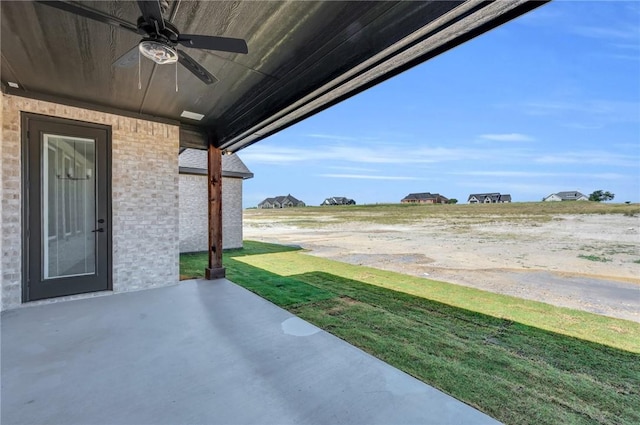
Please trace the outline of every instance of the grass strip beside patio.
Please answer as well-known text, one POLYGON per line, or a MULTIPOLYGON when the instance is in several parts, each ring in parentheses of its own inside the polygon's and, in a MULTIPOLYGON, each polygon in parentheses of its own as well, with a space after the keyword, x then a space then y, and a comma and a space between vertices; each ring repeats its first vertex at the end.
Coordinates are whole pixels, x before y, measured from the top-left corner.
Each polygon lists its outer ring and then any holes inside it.
MULTIPOLYGON (((228 278, 356 346, 508 424, 602 423, 607 424, 640 423, 640 348, 640 324, 548 305, 380 270, 346 264, 307 255, 294 248, 247 241, 244 249, 225 253, 225 265, 228 278)), ((181 255, 181 274, 186 277, 201 277, 206 263, 206 254, 181 255)))

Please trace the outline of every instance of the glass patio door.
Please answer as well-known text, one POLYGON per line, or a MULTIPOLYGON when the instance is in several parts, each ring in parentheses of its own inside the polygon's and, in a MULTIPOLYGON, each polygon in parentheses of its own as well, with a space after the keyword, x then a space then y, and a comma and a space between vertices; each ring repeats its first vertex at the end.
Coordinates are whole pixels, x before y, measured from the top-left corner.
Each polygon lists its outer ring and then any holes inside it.
POLYGON ((110 238, 111 234, 109 214, 109 171, 107 167, 108 130, 98 126, 84 125, 46 117, 28 115, 27 135, 28 165, 28 237, 27 280, 25 289, 26 301, 110 289, 110 238))
POLYGON ((57 279, 63 277, 95 274, 96 236, 94 226, 96 214, 95 169, 95 140, 44 133, 43 137, 42 152, 43 157, 41 195, 44 201, 42 206, 43 230, 42 234, 43 258, 43 279, 57 279))

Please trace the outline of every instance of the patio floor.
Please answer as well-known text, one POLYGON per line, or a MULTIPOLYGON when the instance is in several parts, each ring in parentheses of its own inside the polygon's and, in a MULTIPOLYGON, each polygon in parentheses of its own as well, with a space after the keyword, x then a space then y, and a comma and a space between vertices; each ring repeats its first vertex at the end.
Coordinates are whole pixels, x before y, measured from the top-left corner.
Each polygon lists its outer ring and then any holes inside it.
POLYGON ((315 327, 229 281, 222 279, 215 281, 187 281, 175 286, 43 305, 3 312, 1 322, 1 424, 7 424, 296 424, 496 424, 495 420, 315 327))

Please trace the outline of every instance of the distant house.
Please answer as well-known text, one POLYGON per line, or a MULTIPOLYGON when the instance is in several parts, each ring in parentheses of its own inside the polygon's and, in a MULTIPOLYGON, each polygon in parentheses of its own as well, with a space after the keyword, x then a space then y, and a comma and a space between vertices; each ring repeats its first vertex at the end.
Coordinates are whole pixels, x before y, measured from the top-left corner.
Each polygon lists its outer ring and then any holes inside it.
POLYGON ((354 205, 357 203, 352 199, 351 199, 344 197, 329 197, 331 198, 327 198, 322 202, 321 206, 338 205, 354 205))
POLYGON ((577 191, 565 191, 563 192, 559 192, 548 196, 543 199, 543 201, 588 201, 589 199, 587 196, 577 191))
POLYGON ((401 203, 408 203, 431 204, 444 204, 448 202, 448 198, 445 197, 437 193, 433 194, 428 192, 424 193, 411 193, 401 200, 401 203))
POLYGON ((271 198, 267 198, 258 204, 258 208, 263 209, 283 208, 298 207, 303 207, 307 205, 304 202, 299 200, 292 196, 289 194, 285 196, 278 196, 271 198))
POLYGON ((511 194, 489 193, 483 193, 481 194, 473 194, 469 195, 468 200, 468 204, 487 203, 511 203, 511 194))
MULTIPOLYGON (((182 149, 178 156, 179 168, 179 252, 195 252, 208 250, 208 201, 207 150, 182 149)), ((237 155, 222 155, 222 211, 223 249, 241 248, 243 239, 242 208, 242 191, 243 181, 254 176, 237 155)))

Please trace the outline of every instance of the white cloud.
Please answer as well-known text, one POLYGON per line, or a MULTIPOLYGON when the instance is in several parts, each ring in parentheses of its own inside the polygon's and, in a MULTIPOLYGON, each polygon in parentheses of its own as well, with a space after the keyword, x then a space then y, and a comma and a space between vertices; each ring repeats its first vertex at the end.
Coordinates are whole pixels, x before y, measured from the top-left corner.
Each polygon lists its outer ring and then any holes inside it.
POLYGON ((478 137, 487 140, 509 142, 521 142, 532 141, 535 139, 532 137, 524 134, 518 133, 501 133, 497 134, 483 134, 478 137))
POLYGON ((310 160, 314 158, 312 155, 313 151, 301 149, 281 147, 266 147, 263 145, 254 145, 242 151, 242 157, 243 161, 248 162, 267 164, 286 164, 310 160))
POLYGON ((532 101, 523 103, 520 107, 523 107, 525 113, 538 116, 554 116, 573 115, 578 114, 581 120, 591 122, 595 125, 600 125, 603 123, 626 122, 640 122, 640 102, 635 101, 590 100, 580 100, 569 101, 563 100, 557 101, 532 101))
POLYGON ((629 49, 637 51, 640 47, 640 44, 636 42, 637 43, 612 43, 611 46, 620 49, 627 50, 629 49))
POLYGON ((640 37, 640 28, 634 25, 629 25, 616 28, 610 27, 584 26, 575 26, 569 29, 572 33, 586 37, 599 39, 638 40, 640 37))
POLYGON ((603 128, 603 125, 599 124, 585 124, 577 122, 570 122, 565 124, 564 123, 564 127, 576 129, 581 130, 594 130, 603 128))
POLYGON ((619 154, 601 151, 585 151, 583 152, 566 152, 543 155, 532 159, 534 162, 542 164, 576 164, 627 167, 634 167, 636 168, 640 166, 640 159, 637 155, 631 158, 629 155, 619 154))
POLYGON ((352 163, 375 164, 430 164, 449 161, 468 160, 497 159, 508 161, 519 153, 512 150, 508 156, 503 149, 482 149, 431 147, 417 148, 411 144, 402 144, 367 146, 326 145, 309 148, 276 147, 260 144, 255 144, 243 151, 242 158, 246 163, 277 164, 284 165, 298 162, 327 161, 336 161, 352 163))
POLYGON ((617 54, 611 54, 607 56, 613 59, 623 60, 634 61, 639 61, 640 59, 640 55, 635 55, 617 54))
POLYGON ((415 177, 399 176, 370 175, 350 174, 318 174, 319 177, 333 178, 352 179, 380 180, 421 180, 415 177))
POLYGON ((540 7, 531 12, 520 17, 513 22, 516 24, 521 24, 538 27, 543 26, 557 25, 558 21, 566 19, 565 15, 557 9, 552 9, 544 7, 540 7))
POLYGON ((625 175, 614 173, 601 173, 597 174, 589 173, 573 173, 551 172, 546 172, 510 171, 469 171, 467 172, 454 172, 449 174, 468 176, 493 177, 531 178, 552 177, 566 177, 587 178, 610 179, 610 180, 617 179, 622 179, 626 177, 625 175))
POLYGON ((627 178, 628 176, 616 173, 595 173, 597 174, 592 174, 582 175, 586 178, 592 178, 606 180, 614 180, 627 178))
POLYGON ((634 149, 637 151, 635 152, 640 152, 640 142, 635 142, 637 143, 616 143, 612 145, 613 147, 621 149, 634 149))
POLYGON ((342 166, 329 166, 328 169, 357 172, 377 172, 377 170, 376 169, 360 167, 342 166))
POLYGON ((354 137, 348 136, 335 135, 327 134, 323 134, 311 133, 313 134, 308 134, 304 135, 307 137, 314 138, 326 139, 342 141, 356 141, 360 139, 354 137))

